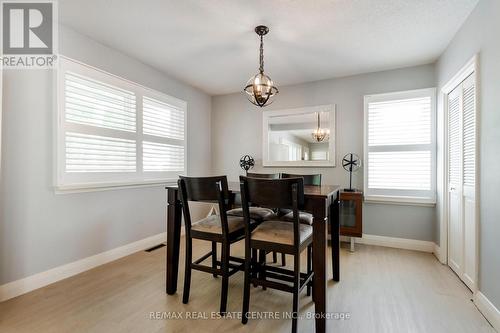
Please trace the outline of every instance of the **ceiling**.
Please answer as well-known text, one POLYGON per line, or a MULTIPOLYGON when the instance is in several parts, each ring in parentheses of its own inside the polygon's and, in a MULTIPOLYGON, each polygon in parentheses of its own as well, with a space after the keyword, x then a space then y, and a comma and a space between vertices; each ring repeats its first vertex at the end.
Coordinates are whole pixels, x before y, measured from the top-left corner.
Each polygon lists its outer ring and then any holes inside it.
POLYGON ((59 0, 60 21, 67 26, 104 44, 131 56, 171 76, 213 95, 241 91, 248 78, 256 73, 258 68, 258 37, 253 30, 256 25, 265 24, 271 28, 264 41, 265 57, 265 72, 280 86, 363 73, 392 69, 435 62, 476 4, 478 0, 282 0, 211 0, 59 0))

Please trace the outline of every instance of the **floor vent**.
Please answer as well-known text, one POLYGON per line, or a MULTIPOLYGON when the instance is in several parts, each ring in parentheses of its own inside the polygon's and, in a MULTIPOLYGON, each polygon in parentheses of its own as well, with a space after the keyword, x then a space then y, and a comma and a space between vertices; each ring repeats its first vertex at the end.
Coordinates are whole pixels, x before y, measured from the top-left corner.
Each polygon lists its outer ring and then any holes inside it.
POLYGON ((151 252, 166 246, 164 243, 160 243, 162 244, 159 244, 150 248, 145 250, 145 252, 151 252))

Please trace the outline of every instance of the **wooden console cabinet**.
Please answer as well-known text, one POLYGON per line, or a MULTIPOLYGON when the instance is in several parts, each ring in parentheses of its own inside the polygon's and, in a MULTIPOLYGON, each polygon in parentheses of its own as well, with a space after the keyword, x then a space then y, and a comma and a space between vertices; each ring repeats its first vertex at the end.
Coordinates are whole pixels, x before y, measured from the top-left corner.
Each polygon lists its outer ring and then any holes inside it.
POLYGON ((354 237, 362 237, 362 214, 363 192, 357 190, 354 192, 350 192, 340 191, 340 234, 345 236, 354 237))

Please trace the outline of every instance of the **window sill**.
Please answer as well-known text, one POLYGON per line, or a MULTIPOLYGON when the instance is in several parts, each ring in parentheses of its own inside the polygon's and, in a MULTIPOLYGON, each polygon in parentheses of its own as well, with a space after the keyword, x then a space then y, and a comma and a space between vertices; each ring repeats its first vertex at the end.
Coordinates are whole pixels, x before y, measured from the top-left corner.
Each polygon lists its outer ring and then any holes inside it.
POLYGON ((140 188, 171 185, 176 183, 177 179, 163 179, 161 180, 140 181, 132 182, 117 182, 95 183, 74 184, 70 185, 59 185, 55 186, 55 194, 65 194, 78 193, 93 192, 113 190, 129 189, 134 188, 140 188))
POLYGON ((432 207, 436 207, 436 201, 435 199, 419 197, 401 197, 389 196, 373 195, 365 196, 364 199, 365 203, 374 204, 391 204, 398 205, 415 206, 432 207))

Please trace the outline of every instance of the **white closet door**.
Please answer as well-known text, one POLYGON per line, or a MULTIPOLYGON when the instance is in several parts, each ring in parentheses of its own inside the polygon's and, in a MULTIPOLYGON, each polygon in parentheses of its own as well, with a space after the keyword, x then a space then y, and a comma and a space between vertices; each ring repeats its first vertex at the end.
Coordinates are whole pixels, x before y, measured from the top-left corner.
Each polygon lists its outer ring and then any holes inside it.
POLYGON ((448 246, 448 264, 464 282, 468 287, 474 290, 476 283, 476 184, 476 104, 474 75, 471 75, 448 95, 448 221, 449 225, 448 246))
POLYGON ((470 75, 462 84, 463 90, 463 186, 463 209, 464 231, 464 257, 463 280, 472 290, 475 286, 476 268, 476 180, 476 112, 475 87, 474 76, 470 75))
POLYGON ((462 121, 461 117, 462 101, 462 94, 461 85, 452 91, 448 96, 448 207, 449 229, 448 254, 449 252, 448 262, 450 267, 460 276, 462 275, 463 249, 463 235, 462 210, 462 149, 461 136, 462 121))

